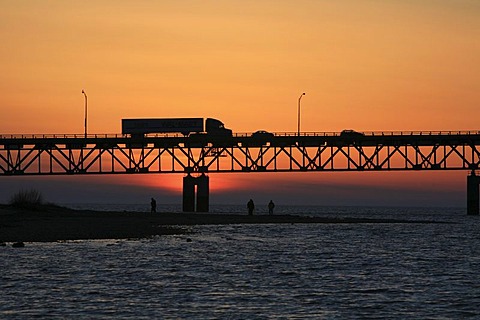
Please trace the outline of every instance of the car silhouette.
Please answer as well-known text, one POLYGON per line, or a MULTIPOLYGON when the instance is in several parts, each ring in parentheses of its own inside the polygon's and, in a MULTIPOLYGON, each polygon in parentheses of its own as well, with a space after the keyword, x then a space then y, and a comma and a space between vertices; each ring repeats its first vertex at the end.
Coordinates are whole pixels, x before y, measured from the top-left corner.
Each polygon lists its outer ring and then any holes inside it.
POLYGON ((251 137, 257 139, 269 139, 274 137, 274 134, 266 131, 264 130, 259 130, 253 133, 252 133, 251 137))
POLYGON ((340 137, 350 138, 361 137, 366 136, 363 133, 352 130, 350 129, 346 129, 348 130, 344 130, 340 133, 340 137))

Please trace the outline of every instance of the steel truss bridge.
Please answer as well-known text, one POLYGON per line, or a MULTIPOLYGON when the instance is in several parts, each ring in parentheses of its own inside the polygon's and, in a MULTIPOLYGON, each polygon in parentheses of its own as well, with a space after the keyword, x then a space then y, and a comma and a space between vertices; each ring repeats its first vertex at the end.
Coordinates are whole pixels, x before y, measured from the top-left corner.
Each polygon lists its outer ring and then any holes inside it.
POLYGON ((357 132, 348 131, 340 133, 309 133, 293 134, 283 133, 254 135, 250 134, 236 134, 231 137, 211 136, 204 134, 193 134, 187 137, 178 135, 149 135, 142 137, 120 135, 0 135, 0 176, 45 175, 166 173, 184 173, 184 209, 192 212, 192 198, 185 209, 185 198, 194 196, 194 187, 198 186, 198 193, 206 197, 208 212, 208 173, 225 172, 297 172, 308 171, 323 172, 332 171, 465 170, 471 172, 467 182, 468 213, 478 212, 478 190, 479 178, 474 172, 480 168, 480 131, 416 132, 357 132), (203 176, 197 181, 194 177, 203 176))

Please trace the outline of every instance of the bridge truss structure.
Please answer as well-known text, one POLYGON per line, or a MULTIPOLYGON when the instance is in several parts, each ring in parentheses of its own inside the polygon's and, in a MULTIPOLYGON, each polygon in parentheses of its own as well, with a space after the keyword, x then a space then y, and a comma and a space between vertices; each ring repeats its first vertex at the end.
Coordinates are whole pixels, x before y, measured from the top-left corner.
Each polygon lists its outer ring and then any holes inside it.
POLYGON ((281 172, 304 171, 367 171, 402 170, 478 170, 480 166, 480 131, 473 132, 396 132, 339 134, 319 133, 296 135, 281 134, 256 137, 247 134, 230 137, 210 137, 206 135, 182 136, 148 136, 141 138, 134 138, 118 135, 91 135, 86 137, 62 135, 43 136, 0 136, 0 175, 58 175, 83 174, 174 173, 196 174, 219 172, 281 172))
POLYGON ((194 134, 187 137, 172 135, 149 135, 142 137, 133 137, 122 135, 0 135, 0 176, 41 175, 118 174, 159 173, 182 173, 187 176, 203 176, 209 173, 283 172, 376 171, 462 170, 471 172, 473 176, 480 167, 480 131, 448 132, 375 132, 365 133, 349 132, 339 133, 265 134, 261 135, 237 134, 231 137, 211 136, 204 134, 194 134))

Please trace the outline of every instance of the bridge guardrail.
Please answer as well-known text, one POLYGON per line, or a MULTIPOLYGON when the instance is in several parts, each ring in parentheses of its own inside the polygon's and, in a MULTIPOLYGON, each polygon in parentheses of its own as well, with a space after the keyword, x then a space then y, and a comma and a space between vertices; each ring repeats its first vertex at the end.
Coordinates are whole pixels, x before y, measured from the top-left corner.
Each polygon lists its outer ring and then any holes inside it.
MULTIPOLYGON (((392 136, 439 136, 462 135, 480 135, 480 130, 460 130, 458 131, 371 131, 357 132, 367 137, 392 136)), ((46 139, 50 138, 71 139, 80 139, 85 138, 89 139, 100 138, 128 138, 131 136, 124 134, 87 134, 85 137, 85 134, 0 134, 0 139, 46 139)), ((340 136, 342 132, 301 132, 300 135, 296 132, 271 132, 276 137, 333 137, 340 136)), ((172 137, 181 138, 185 136, 179 133, 166 133, 164 134, 149 134, 145 137, 154 138, 172 137)), ((232 137, 249 137, 253 134, 249 132, 247 133, 234 133, 232 137)))

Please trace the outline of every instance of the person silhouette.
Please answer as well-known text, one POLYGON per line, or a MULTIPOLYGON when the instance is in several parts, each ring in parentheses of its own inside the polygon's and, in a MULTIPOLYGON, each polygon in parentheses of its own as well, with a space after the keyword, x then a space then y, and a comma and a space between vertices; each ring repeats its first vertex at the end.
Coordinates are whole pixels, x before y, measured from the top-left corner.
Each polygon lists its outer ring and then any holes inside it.
POLYGON ((273 215, 273 210, 275 206, 275 205, 271 199, 268 205, 269 215, 273 215))
POLYGON ((247 204, 248 212, 249 215, 253 215, 253 212, 255 207, 254 203, 252 199, 250 199, 247 204))
POLYGON ((151 198, 151 213, 156 213, 156 200, 153 198, 151 198))

